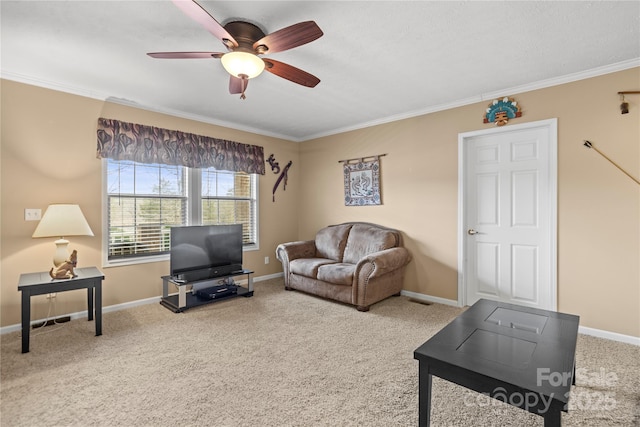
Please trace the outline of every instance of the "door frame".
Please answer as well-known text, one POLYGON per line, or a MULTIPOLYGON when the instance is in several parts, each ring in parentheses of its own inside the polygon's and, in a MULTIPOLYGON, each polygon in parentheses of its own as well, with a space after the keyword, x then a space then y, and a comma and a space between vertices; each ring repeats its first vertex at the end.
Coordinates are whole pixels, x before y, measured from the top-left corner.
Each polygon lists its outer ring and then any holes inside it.
POLYGON ((557 279, 558 275, 557 264, 557 196, 558 184, 557 180, 558 146, 557 118, 550 119, 502 127, 466 132, 458 134, 458 307, 467 305, 466 289, 467 285, 465 276, 466 268, 466 247, 468 239, 466 237, 467 222, 466 213, 466 197, 467 191, 465 187, 467 167, 467 140, 474 137, 517 131, 533 128, 547 128, 549 140, 549 157, 548 161, 549 173, 549 192, 547 193, 549 206, 549 240, 551 247, 549 248, 550 266, 551 305, 550 310, 557 311, 557 279))

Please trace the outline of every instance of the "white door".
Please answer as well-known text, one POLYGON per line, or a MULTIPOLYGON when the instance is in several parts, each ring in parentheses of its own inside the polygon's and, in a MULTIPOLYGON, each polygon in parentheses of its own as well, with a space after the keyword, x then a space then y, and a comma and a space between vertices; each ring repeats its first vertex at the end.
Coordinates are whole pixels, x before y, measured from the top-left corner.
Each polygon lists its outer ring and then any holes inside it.
POLYGON ((459 220, 460 256, 459 304, 471 305, 479 299, 484 298, 544 309, 557 310, 556 252, 557 119, 459 134, 460 206, 459 220))

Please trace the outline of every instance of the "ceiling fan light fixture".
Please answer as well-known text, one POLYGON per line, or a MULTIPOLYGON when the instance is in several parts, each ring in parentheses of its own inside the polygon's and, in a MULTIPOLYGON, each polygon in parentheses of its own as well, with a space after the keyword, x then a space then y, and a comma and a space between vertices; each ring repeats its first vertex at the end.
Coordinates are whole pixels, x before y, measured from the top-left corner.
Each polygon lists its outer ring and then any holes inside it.
POLYGON ((252 53, 237 51, 225 53, 221 58, 222 64, 226 71, 233 76, 241 78, 242 75, 249 79, 256 77, 261 74, 265 67, 265 64, 263 60, 252 53))

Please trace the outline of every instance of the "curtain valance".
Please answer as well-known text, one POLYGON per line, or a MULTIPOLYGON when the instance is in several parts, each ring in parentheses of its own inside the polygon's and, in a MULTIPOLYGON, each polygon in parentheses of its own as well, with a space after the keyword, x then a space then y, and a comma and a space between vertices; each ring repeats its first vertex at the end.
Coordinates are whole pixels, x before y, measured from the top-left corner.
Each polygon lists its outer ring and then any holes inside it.
POLYGON ((129 123, 111 119, 99 118, 97 133, 97 157, 118 160, 128 160, 142 163, 180 165, 195 168, 202 168, 213 167, 218 170, 253 173, 265 175, 264 149, 260 146, 244 144, 236 142, 172 130, 137 124, 129 123))

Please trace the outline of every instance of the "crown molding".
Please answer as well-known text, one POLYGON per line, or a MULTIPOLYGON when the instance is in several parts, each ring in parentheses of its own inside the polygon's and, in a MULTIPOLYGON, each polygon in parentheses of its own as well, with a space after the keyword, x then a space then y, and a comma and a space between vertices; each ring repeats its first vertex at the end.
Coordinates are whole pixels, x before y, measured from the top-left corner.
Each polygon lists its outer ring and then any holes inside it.
POLYGON ((240 131, 297 142, 300 142, 289 135, 268 132, 261 129, 254 128, 220 120, 216 120, 209 117, 186 113, 182 111, 155 107, 138 103, 129 99, 114 97, 107 94, 74 86, 65 85, 42 79, 38 79, 25 75, 7 72, 0 72, 0 79, 8 80, 43 88, 102 101, 140 109, 147 111, 158 113, 228 128, 240 131))
POLYGON ((504 89, 487 93, 483 93, 475 96, 459 100, 401 114, 382 118, 346 127, 335 129, 327 132, 310 135, 300 142, 347 132, 415 117, 464 106, 505 96, 505 94, 513 95, 531 91, 555 86, 604 75, 636 67, 640 67, 640 57, 629 60, 575 73, 504 89))
POLYGON ((141 104, 95 91, 31 77, 14 73, 0 72, 0 78, 99 100, 137 108, 144 110, 173 116, 260 135, 282 139, 294 142, 302 142, 388 123, 451 109, 501 97, 506 94, 513 95, 555 86, 604 75, 640 66, 640 57, 629 60, 566 75, 491 92, 483 93, 467 98, 395 115, 388 116, 378 119, 298 138, 288 135, 269 132, 259 129, 197 115, 191 114, 176 110, 159 108, 141 104))

